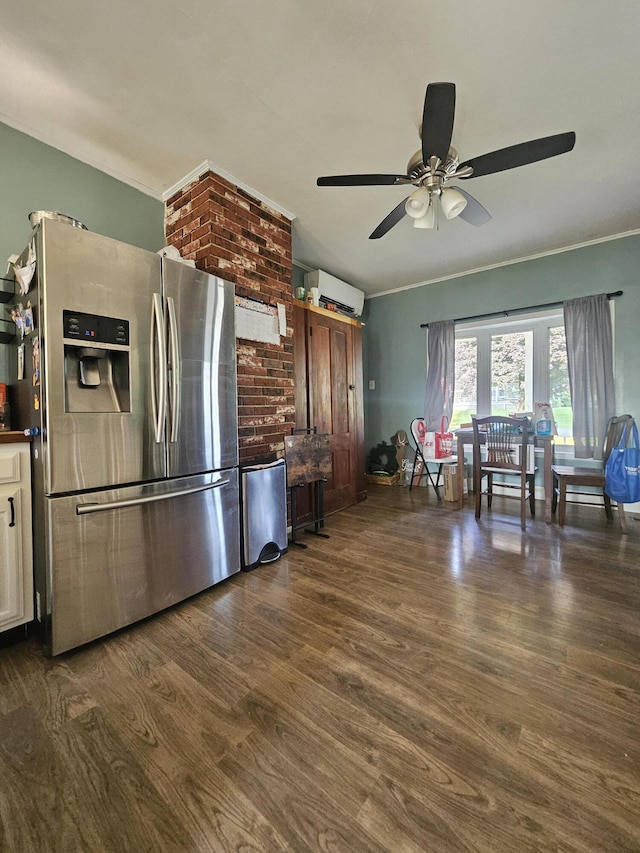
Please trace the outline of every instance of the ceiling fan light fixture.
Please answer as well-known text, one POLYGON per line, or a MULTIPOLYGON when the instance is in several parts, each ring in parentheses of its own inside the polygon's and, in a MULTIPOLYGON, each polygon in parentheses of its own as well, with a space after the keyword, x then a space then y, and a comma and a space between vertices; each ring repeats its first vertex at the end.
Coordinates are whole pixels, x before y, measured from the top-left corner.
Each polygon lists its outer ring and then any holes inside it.
POLYGON ((419 218, 414 219, 413 226, 414 228, 427 229, 433 229, 435 226, 435 209, 433 201, 428 207, 424 215, 419 218))
POLYGON ((405 204, 405 210, 407 215, 415 219, 421 218, 427 211, 430 203, 431 195, 428 189, 420 187, 410 195, 405 204))
POLYGON ((369 239, 378 239, 383 236, 406 216, 410 217, 418 228, 430 228, 430 218, 423 219, 431 207, 429 217, 434 216, 434 230, 439 230, 442 214, 449 220, 459 216, 469 224, 477 227, 491 220, 491 216, 475 198, 463 190, 444 186, 450 181, 476 178, 534 163, 569 152, 575 147, 576 135, 573 131, 531 140, 496 150, 460 163, 458 153, 452 144, 456 97, 456 84, 449 82, 436 82, 427 85, 420 128, 421 147, 409 160, 405 175, 391 174, 365 174, 325 176, 317 179, 318 186, 357 186, 412 185, 418 188, 408 197, 401 200, 395 207, 370 234, 369 239))
POLYGON ((463 194, 452 188, 442 189, 441 198, 441 207, 444 214, 447 219, 452 219, 458 216, 464 210, 467 205, 467 200, 463 194))

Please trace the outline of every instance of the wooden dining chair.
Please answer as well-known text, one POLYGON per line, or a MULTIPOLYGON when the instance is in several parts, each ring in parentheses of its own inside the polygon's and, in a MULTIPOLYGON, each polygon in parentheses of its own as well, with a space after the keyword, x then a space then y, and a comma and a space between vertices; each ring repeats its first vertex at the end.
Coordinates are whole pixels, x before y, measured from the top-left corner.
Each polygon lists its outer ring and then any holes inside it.
MULTIPOLYGON (((580 503, 584 505, 603 506, 608 520, 613 520, 611 499, 604 493, 606 462, 612 450, 620 441, 625 426, 633 421, 632 415, 613 416, 609 421, 605 437, 602 462, 595 467, 552 465, 553 482, 552 515, 559 505, 558 522, 562 528, 565 524, 567 503, 580 503), (593 500, 571 500, 574 495, 582 498, 589 497, 593 500), (583 491, 584 488, 589 488, 589 491, 583 491)), ((623 533, 628 533, 626 518, 623 504, 617 504, 619 522, 623 533)))
POLYGON ((497 416, 489 416, 481 418, 472 418, 474 437, 473 449, 475 504, 475 517, 480 519, 482 495, 487 495, 487 506, 491 508, 495 486, 507 491, 500 492, 501 496, 519 500, 521 504, 521 528, 526 530, 526 506, 528 501, 531 515, 535 517, 535 466, 527 466, 529 439, 526 420, 497 416), (485 475, 487 479, 487 487, 483 489, 482 482, 485 475), (503 477, 499 482, 493 482, 496 474, 503 477), (486 460, 482 458, 483 454, 483 446, 486 450, 486 460), (518 482, 508 482, 509 477, 518 482))

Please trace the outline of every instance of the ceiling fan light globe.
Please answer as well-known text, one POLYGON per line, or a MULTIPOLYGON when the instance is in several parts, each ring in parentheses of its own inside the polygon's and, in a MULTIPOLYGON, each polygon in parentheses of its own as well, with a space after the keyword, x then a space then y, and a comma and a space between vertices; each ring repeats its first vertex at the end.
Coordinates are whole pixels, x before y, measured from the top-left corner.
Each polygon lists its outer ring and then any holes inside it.
POLYGON ((423 202, 418 199, 409 199, 406 203, 405 207, 408 215, 414 218, 418 218, 424 215, 425 210, 425 206, 423 202))
POLYGON ((414 228, 425 229, 433 229, 435 226, 435 211, 433 205, 430 205, 425 213, 422 217, 414 219, 413 226, 414 228))
POLYGON ((415 219, 422 217, 426 212, 429 206, 430 200, 430 194, 427 189, 420 187, 412 193, 406 201, 405 208, 407 215, 415 219))
POLYGON ((443 189, 441 196, 441 208, 444 214, 447 219, 452 219, 461 214, 467 205, 467 200, 463 194, 453 188, 443 189))

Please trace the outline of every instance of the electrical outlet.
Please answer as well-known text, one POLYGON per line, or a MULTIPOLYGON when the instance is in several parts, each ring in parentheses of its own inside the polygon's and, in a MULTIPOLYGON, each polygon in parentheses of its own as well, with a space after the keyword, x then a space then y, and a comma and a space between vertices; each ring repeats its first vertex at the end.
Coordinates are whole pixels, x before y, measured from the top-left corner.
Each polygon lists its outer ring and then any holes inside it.
POLYGON ((375 390, 376 384, 375 380, 371 379, 370 381, 369 379, 369 390, 375 390))

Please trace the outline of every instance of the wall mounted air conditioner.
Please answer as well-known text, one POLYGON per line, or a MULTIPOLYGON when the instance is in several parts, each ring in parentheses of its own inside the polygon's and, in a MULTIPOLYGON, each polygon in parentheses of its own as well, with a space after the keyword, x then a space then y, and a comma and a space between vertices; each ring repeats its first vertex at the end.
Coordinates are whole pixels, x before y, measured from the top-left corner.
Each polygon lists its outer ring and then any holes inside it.
POLYGON ((314 270, 304 275, 305 286, 308 292, 312 287, 317 287, 319 291, 320 306, 325 308, 328 302, 336 305, 339 312, 349 316, 358 317, 362 314, 365 296, 364 292, 321 270, 314 270))

